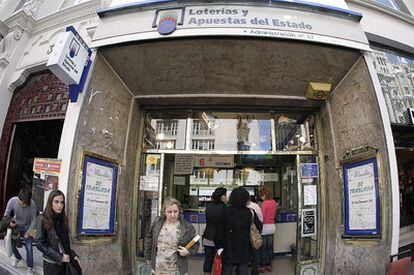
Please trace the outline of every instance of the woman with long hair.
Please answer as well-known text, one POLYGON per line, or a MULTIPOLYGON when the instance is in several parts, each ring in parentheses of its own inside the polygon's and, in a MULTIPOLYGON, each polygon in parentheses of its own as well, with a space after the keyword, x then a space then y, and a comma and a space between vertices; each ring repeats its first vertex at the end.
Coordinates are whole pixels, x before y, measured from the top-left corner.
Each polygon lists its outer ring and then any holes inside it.
POLYGON ((275 218, 277 205, 276 201, 272 199, 270 190, 264 187, 260 189, 260 197, 263 202, 261 206, 263 217, 263 228, 261 233, 263 241, 262 247, 260 249, 260 266, 259 271, 263 273, 267 271, 270 272, 272 271, 273 254, 274 239, 275 229, 275 218))
POLYGON ((67 269, 67 264, 72 260, 77 262, 79 266, 78 270, 81 275, 79 258, 71 248, 70 243, 67 217, 65 211, 65 196, 60 190, 54 189, 49 195, 46 207, 43 213, 38 217, 37 226, 37 237, 36 239, 37 247, 43 254, 43 268, 44 274, 53 275, 68 274, 67 269))
POLYGON ((195 254, 198 248, 198 242, 188 250, 185 247, 196 235, 195 229, 193 225, 181 217, 181 204, 176 198, 166 198, 162 207, 162 215, 155 218, 155 219, 146 237, 145 242, 144 257, 148 263, 157 275, 177 275, 175 274, 183 275, 188 273, 188 254, 195 254))
POLYGON ((224 212, 224 220, 223 224, 220 228, 220 232, 218 233, 221 238, 216 238, 217 242, 216 247, 223 250, 222 252, 223 268, 223 275, 233 275, 233 267, 236 266, 239 275, 248 275, 248 264, 251 259, 250 228, 250 225, 253 219, 252 211, 246 206, 249 199, 249 194, 243 187, 239 187, 232 190, 229 201, 229 207, 226 208, 224 212))
POLYGON ((212 202, 207 205, 206 210, 206 227, 203 236, 203 243, 204 247, 205 257, 203 268, 204 274, 210 274, 212 271, 212 267, 216 249, 215 243, 216 239, 220 237, 217 233, 219 227, 223 224, 224 220, 224 210, 226 209, 227 195, 227 189, 223 187, 219 187, 215 189, 212 195, 212 202))

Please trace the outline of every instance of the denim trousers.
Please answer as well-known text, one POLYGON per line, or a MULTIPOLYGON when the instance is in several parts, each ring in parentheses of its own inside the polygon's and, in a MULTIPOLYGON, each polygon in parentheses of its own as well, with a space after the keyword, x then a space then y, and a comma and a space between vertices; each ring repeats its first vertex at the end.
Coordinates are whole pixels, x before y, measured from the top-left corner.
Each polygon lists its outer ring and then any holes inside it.
POLYGON ((251 253, 252 259, 252 266, 251 275, 258 275, 259 273, 260 255, 260 249, 252 249, 251 253))
POLYGON ((262 235, 263 243, 261 248, 260 249, 260 265, 261 267, 270 266, 272 265, 273 257, 274 236, 274 234, 270 235, 262 235))
MULTIPOLYGON (((27 262, 26 260, 27 265, 29 268, 33 268, 33 239, 30 237, 24 239, 24 245, 26 250, 27 262)), ((12 251, 17 260, 21 261, 22 257, 18 250, 16 246, 19 241, 20 240, 12 240, 12 251)), ((20 230, 20 228, 19 227, 20 236, 24 236, 24 235, 26 232, 26 230, 20 230)))
MULTIPOLYGON (((237 275, 248 275, 248 264, 246 263, 241 264, 235 265, 237 269, 237 275)), ((223 264, 222 275, 233 275, 233 269, 234 265, 231 263, 227 264, 223 262, 223 264)))

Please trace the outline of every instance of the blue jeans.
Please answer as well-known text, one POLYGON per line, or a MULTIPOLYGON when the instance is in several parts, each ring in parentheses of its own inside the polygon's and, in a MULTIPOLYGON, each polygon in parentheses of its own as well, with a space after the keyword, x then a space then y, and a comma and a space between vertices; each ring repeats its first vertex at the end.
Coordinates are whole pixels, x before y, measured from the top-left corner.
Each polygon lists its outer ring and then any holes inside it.
POLYGON ((268 266, 272 266, 273 256, 274 234, 270 235, 262 235, 263 243, 261 248, 260 249, 260 266, 263 267, 268 266))
MULTIPOLYGON (((24 245, 26 250, 27 260, 27 265, 29 268, 33 268, 33 239, 30 237, 24 239, 24 245)), ((16 246, 19 241, 20 240, 12 240, 12 251, 17 260, 21 261, 22 257, 18 250, 16 246)), ((19 227, 20 236, 24 236, 24 234, 28 231, 26 230, 21 230, 19 227)))
POLYGON ((260 249, 252 249, 251 253, 252 259, 252 264, 251 275, 258 275, 259 273, 260 254, 260 249))
MULTIPOLYGON (((238 275, 248 275, 248 265, 247 263, 237 264, 236 266, 238 269, 236 273, 238 275)), ((233 273, 233 263, 227 264, 223 262, 222 275, 232 275, 233 273)))

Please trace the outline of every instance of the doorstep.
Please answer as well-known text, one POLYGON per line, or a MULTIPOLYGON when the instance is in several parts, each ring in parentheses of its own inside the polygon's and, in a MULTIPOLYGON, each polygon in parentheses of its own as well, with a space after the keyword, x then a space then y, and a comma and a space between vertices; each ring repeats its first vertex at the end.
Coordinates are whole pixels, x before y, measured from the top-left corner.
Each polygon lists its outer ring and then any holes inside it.
MULTIPOLYGON (((6 254, 3 240, 0 240, 0 271, 7 272, 6 274, 19 275, 27 275, 27 268, 25 258, 26 260, 26 252, 24 248, 19 248, 19 251, 24 259, 18 263, 17 267, 12 267, 10 258, 6 254)), ((42 263, 43 265, 42 255, 40 251, 35 247, 33 247, 34 261, 34 265, 33 274, 43 275, 43 268, 42 263)))

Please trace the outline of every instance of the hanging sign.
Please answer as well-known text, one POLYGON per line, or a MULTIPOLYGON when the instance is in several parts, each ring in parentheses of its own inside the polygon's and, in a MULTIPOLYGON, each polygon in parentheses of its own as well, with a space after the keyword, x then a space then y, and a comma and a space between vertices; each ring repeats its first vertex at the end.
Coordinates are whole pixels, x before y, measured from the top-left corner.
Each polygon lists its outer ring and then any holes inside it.
POLYGON ((90 59, 92 52, 85 42, 73 27, 69 26, 66 31, 57 35, 57 39, 48 60, 46 67, 51 71, 63 82, 69 86, 69 94, 71 102, 76 102, 79 94, 83 90, 90 67, 92 63, 90 59))
POLYGON ((378 175, 376 158, 372 158, 364 161, 344 165, 343 170, 344 176, 345 220, 345 235, 356 236, 360 235, 365 236, 379 235, 380 231, 380 215, 379 198, 378 175))
POLYGON ((78 233, 82 235, 111 235, 115 234, 115 219, 116 193, 118 177, 118 164, 94 157, 90 156, 86 156, 84 160, 82 177, 82 181, 79 208, 78 233))
POLYGON ((316 215, 316 208, 313 208, 309 209, 303 209, 302 212, 302 237, 305 237, 316 236, 316 220, 317 222, 316 215))
POLYGON ((234 155, 195 155, 194 158, 194 167, 201 168, 233 168, 234 166, 234 155))

